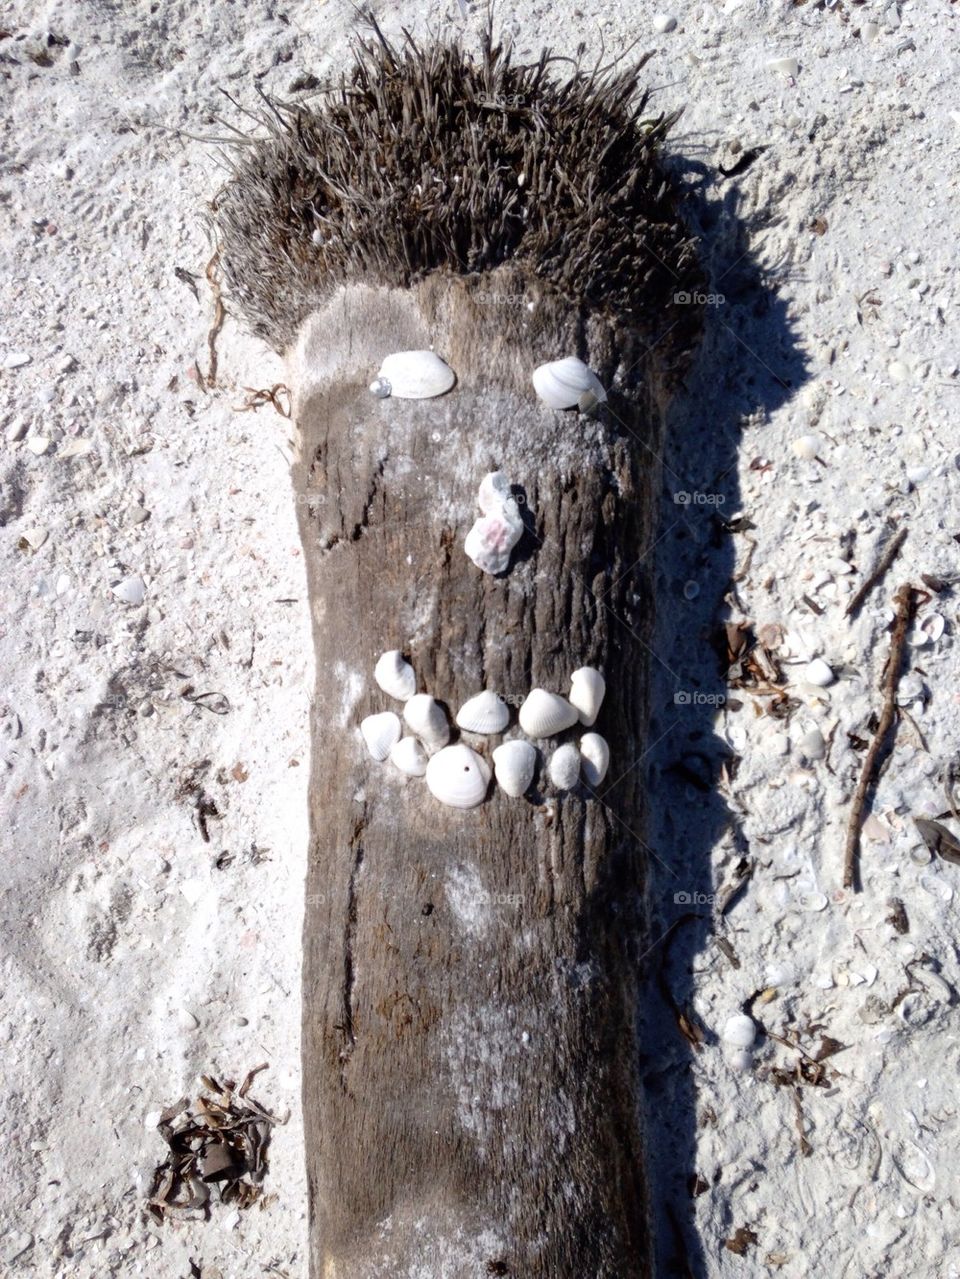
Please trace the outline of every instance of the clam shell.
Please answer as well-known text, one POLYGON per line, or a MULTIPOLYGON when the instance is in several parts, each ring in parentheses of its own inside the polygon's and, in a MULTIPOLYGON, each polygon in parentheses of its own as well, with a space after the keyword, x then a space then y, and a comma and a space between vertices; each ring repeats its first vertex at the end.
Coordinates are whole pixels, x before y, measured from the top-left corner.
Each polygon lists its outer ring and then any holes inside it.
POLYGON ((408 776, 421 777, 426 773, 427 763, 427 756, 421 744, 415 737, 407 736, 402 738, 391 748, 389 757, 391 762, 403 773, 408 776))
POLYGON ((549 408, 564 409, 577 406, 583 396, 589 393, 594 403, 606 400, 606 393, 598 377, 583 361, 576 357, 566 358, 541 365, 533 373, 532 382, 538 396, 549 408))
POLYGON ((524 794, 532 782, 536 765, 537 751, 528 741, 512 740, 499 746, 493 751, 494 771, 497 783, 509 796, 518 797, 524 794))
POLYGON ((592 726, 595 721, 604 697, 606 684, 603 675, 593 667, 583 667, 575 671, 571 677, 571 690, 568 696, 569 702, 577 709, 580 722, 587 727, 592 726))
POLYGON ((361 721, 360 730, 369 752, 374 759, 382 763, 390 753, 392 748, 400 739, 402 730, 399 717, 392 712, 384 712, 368 716, 361 721))
POLYGON ((426 770, 426 781, 431 792, 441 803, 455 808, 468 809, 479 805, 485 798, 491 776, 490 768, 479 755, 462 742, 439 750, 429 761, 426 770))
POLYGON ((421 741, 431 753, 446 745, 449 739, 449 727, 443 707, 426 693, 416 693, 406 702, 403 713, 404 719, 410 729, 421 741))
POLYGON ((391 650, 383 654, 378 660, 374 669, 374 677, 379 687, 390 696, 405 702, 416 693, 416 677, 412 667, 398 650, 391 650))
POLYGON ((390 354, 383 360, 375 384, 386 382, 394 399, 424 399, 442 395, 452 387, 456 380, 454 372, 443 360, 430 350, 416 350, 390 354))
POLYGON ((557 748, 550 759, 548 769, 550 779, 557 788, 563 790, 570 790, 577 784, 580 775, 581 759, 579 751, 573 743, 567 743, 557 748))
POLYGON ((464 730, 481 734, 493 734, 502 732, 509 722, 509 711, 507 706, 496 693, 487 690, 467 700, 456 715, 456 723, 464 730))
POLYGON ((578 712, 566 699, 556 694, 537 688, 530 692, 520 708, 519 715, 520 727, 527 736, 536 739, 551 737, 573 726, 578 721, 578 712))
POLYGON ((581 737, 579 745, 581 760, 581 769, 585 782, 592 788, 599 786, 607 773, 610 755, 609 746, 605 739, 597 733, 587 733, 581 737))

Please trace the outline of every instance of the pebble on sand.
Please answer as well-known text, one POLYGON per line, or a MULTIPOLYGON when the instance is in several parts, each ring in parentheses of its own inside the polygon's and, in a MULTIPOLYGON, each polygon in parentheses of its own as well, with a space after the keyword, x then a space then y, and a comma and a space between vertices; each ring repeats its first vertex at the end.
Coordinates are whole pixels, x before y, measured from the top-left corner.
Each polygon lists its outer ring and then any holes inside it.
POLYGON ((805 667, 804 677, 807 682, 818 687, 827 687, 834 682, 835 676, 829 665, 820 658, 815 658, 805 667))
POLYGON ((673 31, 677 25, 677 20, 674 16, 666 14, 657 14, 653 19, 653 29, 659 33, 667 33, 673 31))

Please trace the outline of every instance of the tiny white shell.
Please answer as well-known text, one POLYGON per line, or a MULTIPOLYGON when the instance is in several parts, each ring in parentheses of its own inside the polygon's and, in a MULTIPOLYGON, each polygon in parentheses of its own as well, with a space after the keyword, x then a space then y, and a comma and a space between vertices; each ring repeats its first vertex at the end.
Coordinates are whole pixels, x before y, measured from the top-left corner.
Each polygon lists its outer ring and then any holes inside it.
MULTIPOLYGON (((456 378, 452 369, 431 350, 416 350, 390 354, 383 361, 376 381, 371 388, 385 381, 389 386, 389 392, 395 399, 421 399, 432 398, 445 393, 454 385, 456 378)), ((374 394, 381 394, 382 390, 374 390, 374 394)))
POLYGON ((426 770, 426 781, 431 793, 442 803, 448 806, 465 809, 472 808, 480 804, 485 798, 491 775, 490 769, 482 757, 461 742, 442 749, 429 760, 426 770))
POLYGON ((423 743, 431 753, 446 745, 449 738, 449 727, 443 707, 426 693, 416 693, 405 704, 403 715, 408 727, 423 743))
POLYGON ((596 668, 584 667, 575 671, 571 677, 571 689, 567 699, 577 709, 580 722, 587 727, 592 726, 595 721, 605 694, 605 681, 603 676, 596 668))
POLYGON ((456 717, 456 723, 464 730, 480 734, 493 734, 502 732, 509 722, 509 710, 504 701, 493 691, 487 690, 467 700, 460 709, 456 717))
POLYGON ((728 1018, 723 1027, 721 1034, 723 1041, 732 1047, 742 1049, 750 1049, 756 1040, 756 1026, 752 1019, 744 1014, 737 1014, 728 1018))
POLYGON ((796 77, 799 72, 799 63, 796 58, 790 57, 777 57, 768 60, 767 66, 771 69, 789 77, 796 77))
POLYGON ((392 388, 390 383, 385 378, 379 377, 369 384, 369 390, 376 398, 383 399, 388 398, 391 394, 392 388))
POLYGON ((603 737, 596 733, 587 733, 581 737, 579 745, 581 757, 581 768, 585 782, 592 788, 596 788, 603 780, 608 770, 610 754, 609 745, 603 737))
POLYGON ((808 434, 795 439, 791 444, 791 448, 796 457, 803 460, 815 460, 819 453, 821 446, 821 441, 816 435, 808 434))
POLYGON ((508 795, 515 797, 522 796, 531 785, 536 765, 537 751, 528 741, 514 740, 502 744, 493 751, 494 771, 497 782, 508 795))
POLYGON ((563 790, 570 790, 576 785, 579 779, 581 760, 579 751, 573 743, 567 743, 557 748, 550 759, 548 769, 550 779, 557 788, 563 790))
POLYGON ((835 678, 834 673, 828 664, 820 658, 814 658, 806 667, 804 671, 804 679, 809 683, 819 687, 827 687, 833 683, 835 678))
POLYGON ((380 763, 386 759, 394 745, 399 741, 402 730, 399 717, 392 712, 383 712, 365 717, 360 723, 360 730, 371 756, 380 763))
POLYGON ((112 588, 113 595, 124 603, 135 606, 141 605, 144 601, 146 594, 146 587, 142 579, 135 575, 124 579, 112 588))
POLYGON ((919 633, 917 637, 922 644, 935 642, 941 638, 945 629, 945 621, 943 616, 937 613, 930 613, 923 618, 916 629, 919 633))
POLYGON ((520 708, 519 715, 520 727, 527 736, 536 739, 551 737, 573 726, 578 721, 578 712, 566 699, 556 694, 537 688, 530 692, 520 708))
POLYGON ((483 571, 495 575, 507 571, 513 548, 522 536, 524 526, 515 502, 512 498, 475 521, 465 539, 464 546, 465 554, 483 571))
POLYGON ((505 473, 501 471, 497 471, 486 474, 479 486, 477 500, 480 509, 483 514, 491 514, 511 498, 510 483, 505 473))
POLYGON ((415 737, 407 736, 401 738, 391 749, 389 757, 392 763, 407 776, 420 777, 424 776, 427 766, 427 756, 421 744, 415 737))
POLYGON ((413 668, 404 658, 400 650, 392 650, 384 653, 378 660, 374 670, 375 681, 384 692, 400 701, 406 701, 416 693, 416 678, 413 668))
POLYGON ((809 761, 818 761, 826 758, 826 743, 818 728, 813 727, 800 738, 798 745, 801 752, 809 761))
POLYGON ((581 397, 589 393, 594 403, 606 400, 606 392, 596 374, 578 357, 568 357, 541 365, 533 372, 532 381, 538 397, 551 409, 567 409, 579 404, 581 397))

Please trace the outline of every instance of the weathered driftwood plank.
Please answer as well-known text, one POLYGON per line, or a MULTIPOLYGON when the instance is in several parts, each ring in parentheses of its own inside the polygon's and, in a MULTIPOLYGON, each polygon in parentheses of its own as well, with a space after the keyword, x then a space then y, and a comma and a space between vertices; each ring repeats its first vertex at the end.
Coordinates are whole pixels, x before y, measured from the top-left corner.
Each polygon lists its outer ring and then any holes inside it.
POLYGON ((411 249, 419 231, 369 231, 395 240, 363 247, 371 261, 292 269, 314 212, 342 203, 361 222, 371 210, 329 158, 350 170, 331 138, 309 183, 303 178, 306 126, 271 142, 284 164, 258 154, 219 202, 228 278, 249 315, 280 346, 304 313, 273 292, 301 284, 311 311, 289 355, 300 451, 293 475, 309 582, 318 672, 312 715, 311 836, 304 936, 304 1107, 311 1206, 311 1273, 319 1279, 517 1275, 529 1279, 626 1279, 649 1274, 650 1258, 634 1032, 644 881, 641 776, 652 607, 649 578, 663 404, 685 325, 650 351, 652 336, 671 325, 663 300, 690 267, 660 175, 631 178, 625 162, 654 166, 653 150, 631 159, 627 142, 644 143, 624 91, 584 83, 559 104, 538 72, 514 72, 489 48, 473 82, 460 55, 368 53, 351 110, 382 108, 396 76, 405 108, 391 116, 397 136, 430 127, 448 144, 433 156, 446 184, 461 175, 463 235, 453 205, 431 214, 433 238, 411 249), (355 727, 364 714, 392 707, 371 676, 378 655, 395 647, 408 653, 423 688, 455 709, 486 687, 518 703, 534 685, 566 692, 571 670, 588 663, 606 672, 608 694, 596 727, 611 743, 612 767, 600 793, 555 791, 541 772, 523 800, 493 789, 484 805, 466 812, 441 807, 424 785, 368 758, 355 727), (523 489, 529 527, 506 576, 483 575, 462 552, 481 476, 500 467, 523 489), (531 185, 556 203, 528 254, 523 236, 494 253, 506 191, 487 231, 469 223, 519 133, 531 185), (375 400, 366 388, 386 352, 433 346, 458 373, 457 387, 434 401, 375 400), (596 418, 547 411, 533 396, 529 376, 538 362, 579 353, 615 391, 596 418), (560 135, 573 124, 581 132, 580 170, 569 178, 560 135), (574 228, 565 256, 553 256, 551 216, 574 228), (261 269, 261 253, 273 253, 274 277, 261 269), (499 132, 489 148, 477 141, 487 127, 499 132), (654 243, 665 269, 643 258, 654 243), (284 190, 283 216, 269 211, 284 190))

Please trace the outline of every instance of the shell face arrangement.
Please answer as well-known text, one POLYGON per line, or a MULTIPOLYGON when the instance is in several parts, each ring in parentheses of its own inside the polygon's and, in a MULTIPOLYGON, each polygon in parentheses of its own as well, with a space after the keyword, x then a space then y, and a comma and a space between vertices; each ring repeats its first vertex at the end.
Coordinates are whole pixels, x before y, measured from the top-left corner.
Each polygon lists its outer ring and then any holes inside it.
POLYGON ((402 730, 399 717, 394 712, 383 712, 365 717, 360 724, 361 734, 372 758, 379 762, 385 761, 395 744, 400 740, 402 730))
POLYGON ((460 709, 456 717, 456 724, 465 731, 486 735, 500 733, 506 728, 509 721, 509 710, 504 701, 494 692, 487 690, 469 699, 460 709))
POLYGON ((533 779, 537 760, 537 750, 528 741, 514 740, 502 744, 493 751, 494 771, 496 781, 503 791, 513 797, 520 797, 527 791, 533 779))
POLYGON ((588 411, 607 398, 606 391, 596 374, 580 358, 571 356, 541 365, 533 373, 532 380, 535 391, 542 402, 552 409, 567 409, 575 407, 588 411))
POLYGON ((587 727, 592 726, 595 721, 604 697, 606 687, 603 675, 593 667, 581 667, 571 675, 571 688, 568 700, 577 709, 580 722, 587 727))
POLYGON ((380 399, 389 396, 399 399, 419 400, 433 398, 449 391, 455 383, 456 376, 451 368, 431 350, 416 350, 390 354, 384 358, 377 377, 370 386, 371 392, 380 399))
POLYGON ((513 548, 522 536, 524 526, 516 500, 511 494, 509 481, 502 471, 487 474, 479 485, 478 504, 483 514, 475 522, 468 533, 464 543, 464 549, 469 558, 483 571, 494 575, 506 572, 513 548))
POLYGON ((415 737, 407 736, 401 738, 390 750, 390 760, 400 772, 412 777, 421 777, 425 775, 428 761, 426 753, 422 745, 415 737))
POLYGON ((538 688, 531 691, 521 706, 519 713, 519 722, 522 730, 529 738, 540 739, 554 736, 573 726, 578 721, 578 712, 566 699, 556 694, 538 688))
POLYGON ((579 779, 581 762, 580 752, 573 743, 567 743, 557 748, 550 759, 548 769, 551 782, 560 790, 569 790, 576 786, 579 779))
POLYGON ((475 808, 485 799, 491 776, 490 768, 482 758, 469 747, 460 743, 440 749, 429 761, 426 770, 427 785, 434 797, 446 806, 463 809, 475 808))
POLYGON ((430 753, 436 752, 449 741, 449 726, 443 709, 437 701, 425 693, 417 693, 406 702, 403 713, 405 722, 411 731, 423 744, 430 753))
POLYGON ((579 745, 581 760, 581 769, 584 780, 590 788, 596 788, 603 780, 608 770, 610 754, 608 744, 602 736, 596 733, 587 733, 582 736, 579 745))
POLYGON ((416 678, 413 668, 404 658, 400 650, 392 650, 382 654, 374 669, 374 676, 377 684, 385 693, 399 701, 406 701, 416 693, 416 678))

